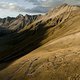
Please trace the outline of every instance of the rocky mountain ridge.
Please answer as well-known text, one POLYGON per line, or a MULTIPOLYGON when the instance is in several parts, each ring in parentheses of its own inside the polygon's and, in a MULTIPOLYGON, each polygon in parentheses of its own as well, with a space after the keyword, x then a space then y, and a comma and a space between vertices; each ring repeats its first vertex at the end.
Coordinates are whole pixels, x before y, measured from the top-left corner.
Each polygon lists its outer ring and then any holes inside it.
POLYGON ((0 26, 1 30, 0 28, 0 33, 5 34, 10 33, 6 30, 10 29, 8 30, 11 30, 10 34, 12 31, 18 31, 22 29, 26 26, 27 26, 34 21, 40 17, 40 15, 30 15, 26 14, 24 17, 22 14, 20 14, 16 17, 12 17, 0 18, 0 26))
MULTIPOLYGON (((23 27, 23 28, 20 28, 14 32, 12 32, 9 34, 5 36, 1 36, 0 39, 0 79, 3 80, 79 80, 80 78, 80 6, 64 4, 60 6, 53 9, 44 15, 39 17, 28 25, 23 27)), ((22 18, 23 20, 23 15, 19 15, 17 20, 12 24, 16 23, 16 24, 20 22, 21 23, 22 18), (20 16, 20 20, 19 18, 20 16)), ((11 26, 11 27, 8 29, 13 30, 18 28, 18 26, 11 26)), ((22 25, 20 26, 22 27, 22 25)), ((27 18, 26 19, 27 21, 27 18)), ((32 18, 31 19, 32 21, 32 18)))

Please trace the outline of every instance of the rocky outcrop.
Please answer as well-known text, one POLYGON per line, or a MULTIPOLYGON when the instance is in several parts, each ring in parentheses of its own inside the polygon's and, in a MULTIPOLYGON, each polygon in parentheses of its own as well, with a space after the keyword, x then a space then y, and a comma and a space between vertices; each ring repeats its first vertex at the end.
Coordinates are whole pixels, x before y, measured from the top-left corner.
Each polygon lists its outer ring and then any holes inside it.
POLYGON ((20 30, 26 26, 30 24, 34 21, 40 16, 38 15, 27 15, 27 14, 24 16, 20 14, 16 17, 10 17, 4 18, 0 18, 0 27, 4 28, 5 30, 5 28, 9 29, 13 31, 15 30, 19 31, 20 30))

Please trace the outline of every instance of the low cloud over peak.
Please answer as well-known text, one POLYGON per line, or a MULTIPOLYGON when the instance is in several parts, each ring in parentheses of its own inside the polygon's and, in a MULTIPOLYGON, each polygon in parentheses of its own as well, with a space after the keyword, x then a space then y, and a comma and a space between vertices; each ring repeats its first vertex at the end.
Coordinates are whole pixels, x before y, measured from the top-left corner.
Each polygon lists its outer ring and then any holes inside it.
POLYGON ((51 8, 53 8, 57 6, 65 3, 70 4, 76 5, 80 5, 80 0, 25 0, 32 3, 37 6, 33 8, 29 11, 33 10, 31 11, 34 12, 42 12, 43 13, 47 11, 51 8), (43 9, 44 9, 44 10, 43 11, 43 9))
MULTIPOLYGON (((7 9, 12 11, 17 11, 17 12, 26 12, 26 13, 44 13, 47 12, 49 9, 56 7, 56 6, 63 4, 63 3, 67 3, 67 4, 75 4, 75 5, 77 4, 80 5, 80 0, 20 0, 20 1, 19 0, 14 0, 14 2, 0 2, 0 9, 7 9), (30 7, 31 5, 29 6, 30 8, 30 9, 26 7, 28 4, 27 4, 24 6, 24 4, 22 2, 26 3, 25 2, 31 3, 32 4, 32 7, 30 7), (16 1, 19 1, 19 2, 22 1, 21 3, 22 3, 22 5, 19 4, 17 4, 17 2, 16 1)), ((11 1, 13 1, 13 0, 11 0, 11 1)), ((9 0, 10 1, 10 0, 9 0)))

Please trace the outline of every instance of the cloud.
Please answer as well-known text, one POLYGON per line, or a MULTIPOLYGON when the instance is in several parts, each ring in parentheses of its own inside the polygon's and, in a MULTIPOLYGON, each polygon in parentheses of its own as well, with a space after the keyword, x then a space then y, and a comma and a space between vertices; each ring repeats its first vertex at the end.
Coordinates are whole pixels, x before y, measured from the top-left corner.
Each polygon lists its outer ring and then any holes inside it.
POLYGON ((70 4, 76 5, 80 5, 80 0, 25 0, 32 3, 34 4, 32 5, 36 5, 36 7, 31 9, 30 11, 35 12, 42 12, 42 13, 46 12, 51 8, 53 8, 57 6, 65 3, 70 4))
POLYGON ((31 9, 28 9, 29 12, 34 13, 46 13, 50 8, 51 10, 51 8, 63 3, 63 1, 61 0, 25 0, 32 3, 34 3, 32 4, 37 6, 31 9))
POLYGON ((37 5, 41 6, 50 7, 54 7, 60 4, 66 3, 71 4, 80 4, 80 0, 25 0, 32 3, 34 3, 32 4, 39 6, 37 5))
POLYGON ((58 4, 63 3, 64 0, 25 0, 32 3, 33 3, 33 4, 38 6, 39 4, 39 6, 50 7, 54 6, 58 4))
POLYGON ((80 0, 64 0, 65 3, 76 5, 80 5, 80 0))
POLYGON ((26 11, 30 13, 44 13, 48 12, 48 7, 36 6, 38 7, 35 7, 31 9, 27 9, 26 11))
POLYGON ((17 5, 19 4, 14 3, 2 2, 0 2, 0 9, 7 9, 12 11, 25 12, 26 12, 26 9, 24 7, 17 5))
POLYGON ((24 0, 26 1, 33 4, 34 5, 36 6, 34 7, 30 9, 29 9, 25 7, 22 7, 25 5, 21 6, 20 4, 15 3, 1 2, 0 3, 0 9, 7 9, 13 11, 21 12, 32 13, 45 13, 50 9, 55 7, 64 3, 72 4, 76 4, 80 5, 80 0, 24 0))
MULTIPOLYGON (((29 9, 19 5, 16 3, 12 3, 4 2, 0 2, 0 9, 4 9, 12 11, 22 12, 31 13, 44 13, 48 11, 48 8, 46 7, 39 6, 39 5, 33 8, 29 9)), ((36 3, 35 5, 37 5, 36 3)))

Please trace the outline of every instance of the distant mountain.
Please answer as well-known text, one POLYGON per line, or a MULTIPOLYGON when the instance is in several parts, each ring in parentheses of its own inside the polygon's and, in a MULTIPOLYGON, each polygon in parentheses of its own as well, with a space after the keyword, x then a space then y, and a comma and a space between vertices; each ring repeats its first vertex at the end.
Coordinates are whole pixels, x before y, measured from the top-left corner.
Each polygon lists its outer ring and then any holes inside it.
MULTIPOLYGON (((2 29, 3 27, 9 33, 5 35, 0 37, 0 70, 1 68, 0 75, 0 79, 3 80, 79 80, 80 78, 80 6, 64 4, 60 6, 59 6, 54 9, 52 9, 44 15, 37 15, 33 16, 27 15, 24 16, 20 14, 16 18, 12 18, 8 17, 9 18, 0 19, 0 23, 2 29)), ((4 31, 5 33, 5 30, 4 31)))
POLYGON ((41 16, 39 15, 27 15, 27 14, 24 16, 20 14, 16 17, 10 17, 4 18, 0 18, 0 28, 3 28, 1 29, 0 30, 0 32, 4 33, 2 32, 6 33, 7 31, 7 29, 9 29, 13 31, 18 31, 22 29, 26 26, 28 25, 37 19, 39 19, 37 18, 41 16))

